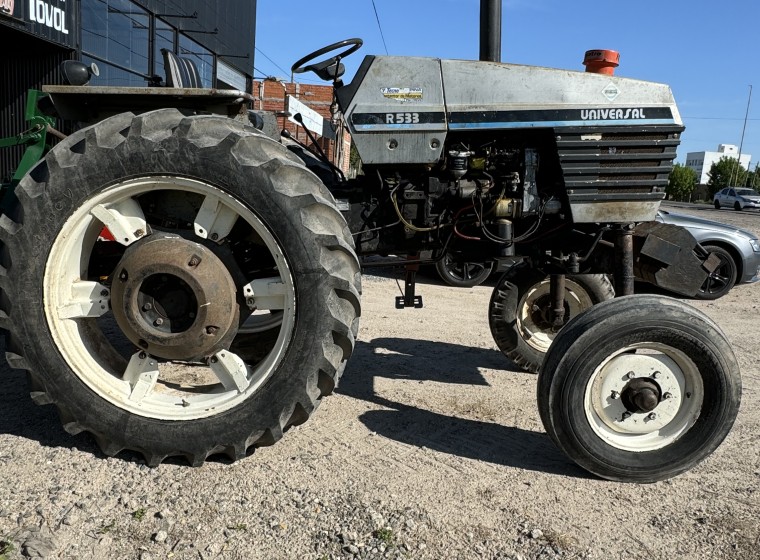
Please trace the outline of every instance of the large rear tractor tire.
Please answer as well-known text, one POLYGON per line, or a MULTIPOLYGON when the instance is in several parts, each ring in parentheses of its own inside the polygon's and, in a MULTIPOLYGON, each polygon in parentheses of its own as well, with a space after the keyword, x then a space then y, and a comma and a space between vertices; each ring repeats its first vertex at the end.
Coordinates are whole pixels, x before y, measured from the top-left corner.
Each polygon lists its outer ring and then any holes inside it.
POLYGON ((335 386, 354 347, 360 312, 360 269, 347 226, 325 186, 281 145, 230 119, 214 116, 186 116, 173 108, 137 115, 121 114, 75 133, 60 143, 21 182, 16 190, 18 205, 0 220, 0 326, 6 333, 6 359, 12 367, 28 370, 34 402, 56 405, 68 433, 90 432, 108 456, 129 448, 142 454, 151 466, 171 456, 184 456, 193 466, 203 463, 209 455, 221 453, 233 460, 245 457, 250 448, 275 443, 288 427, 304 422, 335 386))
POLYGON ((579 465, 600 477, 616 481, 649 483, 673 477, 693 467, 713 452, 728 434, 739 410, 741 386, 738 364, 726 336, 714 322, 701 312, 677 300, 657 295, 633 295, 601 303, 574 319, 561 330, 550 348, 538 377, 538 406, 543 424, 556 445, 579 465))
MULTIPOLYGON (((537 373, 556 334, 551 319, 552 306, 550 292, 550 278, 543 272, 531 267, 526 263, 519 263, 508 270, 498 281, 492 293, 489 308, 489 325, 493 338, 502 353, 526 371, 537 373)), ((607 276, 599 274, 567 275, 565 282, 565 323, 582 312, 601 302, 614 297, 614 289, 607 276)))

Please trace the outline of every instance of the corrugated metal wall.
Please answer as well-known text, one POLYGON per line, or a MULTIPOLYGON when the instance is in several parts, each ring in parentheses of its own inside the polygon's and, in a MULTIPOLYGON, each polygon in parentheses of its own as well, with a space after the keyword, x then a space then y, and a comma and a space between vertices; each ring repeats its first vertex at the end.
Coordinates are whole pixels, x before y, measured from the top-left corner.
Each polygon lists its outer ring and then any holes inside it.
MULTIPOLYGON (((40 88, 44 84, 60 84, 61 80, 58 69, 61 62, 75 57, 74 51, 58 48, 51 44, 43 42, 24 33, 3 26, 0 32, 0 49, 6 54, 3 58, 3 74, 0 83, 0 137, 12 136, 24 131, 27 127, 24 120, 26 93, 28 89, 40 88)), ((13 172, 23 153, 23 148, 0 148, 0 178, 5 181, 13 172)))

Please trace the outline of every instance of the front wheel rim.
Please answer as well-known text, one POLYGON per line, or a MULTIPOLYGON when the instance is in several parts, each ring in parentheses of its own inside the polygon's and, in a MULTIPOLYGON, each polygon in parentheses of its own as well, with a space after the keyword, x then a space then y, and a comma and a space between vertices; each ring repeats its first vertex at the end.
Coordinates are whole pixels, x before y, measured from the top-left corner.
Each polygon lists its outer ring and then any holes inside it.
MULTIPOLYGON (((537 351, 545 353, 552 343, 556 335, 549 317, 551 311, 550 290, 550 281, 546 279, 528 289, 520 300, 518 307, 518 328, 523 339, 526 343, 537 351)), ((594 303, 586 290, 578 283, 567 277, 565 283, 565 323, 574 317, 593 306, 594 303)))
POLYGON ((602 362, 595 370, 587 383, 584 398, 584 412, 587 423, 598 437, 611 446, 624 451, 635 452, 653 451, 670 445, 683 436, 696 422, 700 414, 704 397, 703 382, 697 365, 684 353, 666 344, 649 342, 628 346, 617 351, 602 362), (652 388, 658 398, 655 406, 646 410, 636 409, 626 398, 634 383, 652 388))
MULTIPOLYGON (((251 209, 233 196, 207 183, 176 177, 150 177, 121 182, 99 192, 84 202, 65 223, 53 243, 47 260, 43 282, 44 309, 50 331, 59 353, 76 376, 99 396, 114 406, 140 416, 165 420, 190 420, 212 416, 235 407, 252 396, 276 370, 289 346, 295 321, 295 285, 285 254, 271 231, 251 209), (248 363, 231 351, 222 350, 209 357, 207 363, 183 363, 172 368, 138 348, 129 356, 125 368, 117 356, 112 328, 102 326, 108 320, 110 291, 107 279, 89 277, 88 267, 94 246, 102 232, 108 230, 119 244, 129 245, 147 234, 154 225, 140 205, 139 196, 164 191, 170 195, 195 197, 200 204, 189 229, 198 241, 222 243, 234 235, 233 228, 242 220, 247 233, 266 249, 273 264, 273 276, 250 281, 240 288, 252 309, 268 310, 267 319, 257 325, 281 329, 267 356, 257 363, 248 363), (99 351, 104 340, 113 346, 107 352, 99 351)), ((239 332, 249 332, 258 321, 254 318, 239 332)))

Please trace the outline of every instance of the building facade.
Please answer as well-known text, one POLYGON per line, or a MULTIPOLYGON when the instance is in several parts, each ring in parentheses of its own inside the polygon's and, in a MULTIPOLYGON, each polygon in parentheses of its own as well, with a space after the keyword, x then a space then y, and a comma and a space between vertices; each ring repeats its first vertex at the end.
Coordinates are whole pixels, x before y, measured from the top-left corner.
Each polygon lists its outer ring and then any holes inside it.
MULTIPOLYGON (((47 84, 61 84, 59 66, 62 61, 71 59, 97 63, 101 74, 91 80, 90 85, 129 86, 143 87, 165 78, 161 49, 166 49, 196 62, 204 86, 250 91, 254 65, 256 0, 227 0, 220 2, 195 0, 0 0, 0 47, 2 54, 3 78, 0 82, 0 137, 17 134, 25 130, 24 115, 26 91, 47 84)), ((20 158, 21 148, 0 150, 0 177, 7 177, 20 158)))
POLYGON ((278 113, 278 123, 280 128, 288 131, 292 137, 311 148, 312 142, 304 129, 293 118, 293 110, 288 101, 289 97, 305 105, 320 116, 324 120, 317 126, 311 126, 312 132, 320 146, 332 163, 347 174, 349 170, 351 141, 350 135, 340 122, 331 125, 331 108, 333 101, 333 86, 290 83, 270 79, 254 82, 253 92, 255 109, 278 113))
POLYGON ((737 146, 728 144, 720 144, 716 152, 691 152, 686 155, 686 166, 694 170, 697 176, 697 182, 701 185, 706 184, 709 180, 709 172, 713 164, 718 162, 722 157, 728 157, 739 160, 740 164, 746 169, 748 169, 752 158, 751 154, 739 154, 739 149, 737 146))

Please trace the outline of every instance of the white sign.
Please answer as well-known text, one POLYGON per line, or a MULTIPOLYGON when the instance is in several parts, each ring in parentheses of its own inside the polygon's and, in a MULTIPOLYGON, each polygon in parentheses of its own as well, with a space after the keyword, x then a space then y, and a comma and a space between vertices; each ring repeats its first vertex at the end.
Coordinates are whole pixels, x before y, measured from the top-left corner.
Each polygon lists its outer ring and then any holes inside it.
POLYGON ((56 30, 67 35, 69 31, 66 27, 66 21, 67 17, 64 9, 52 5, 42 0, 29 0, 29 19, 34 22, 56 30))
POLYGON ((300 113, 303 120, 303 126, 309 130, 319 135, 323 135, 324 127, 324 120, 321 115, 294 97, 288 94, 287 103, 287 110, 290 114, 289 121, 299 124, 295 119, 295 115, 300 113))

